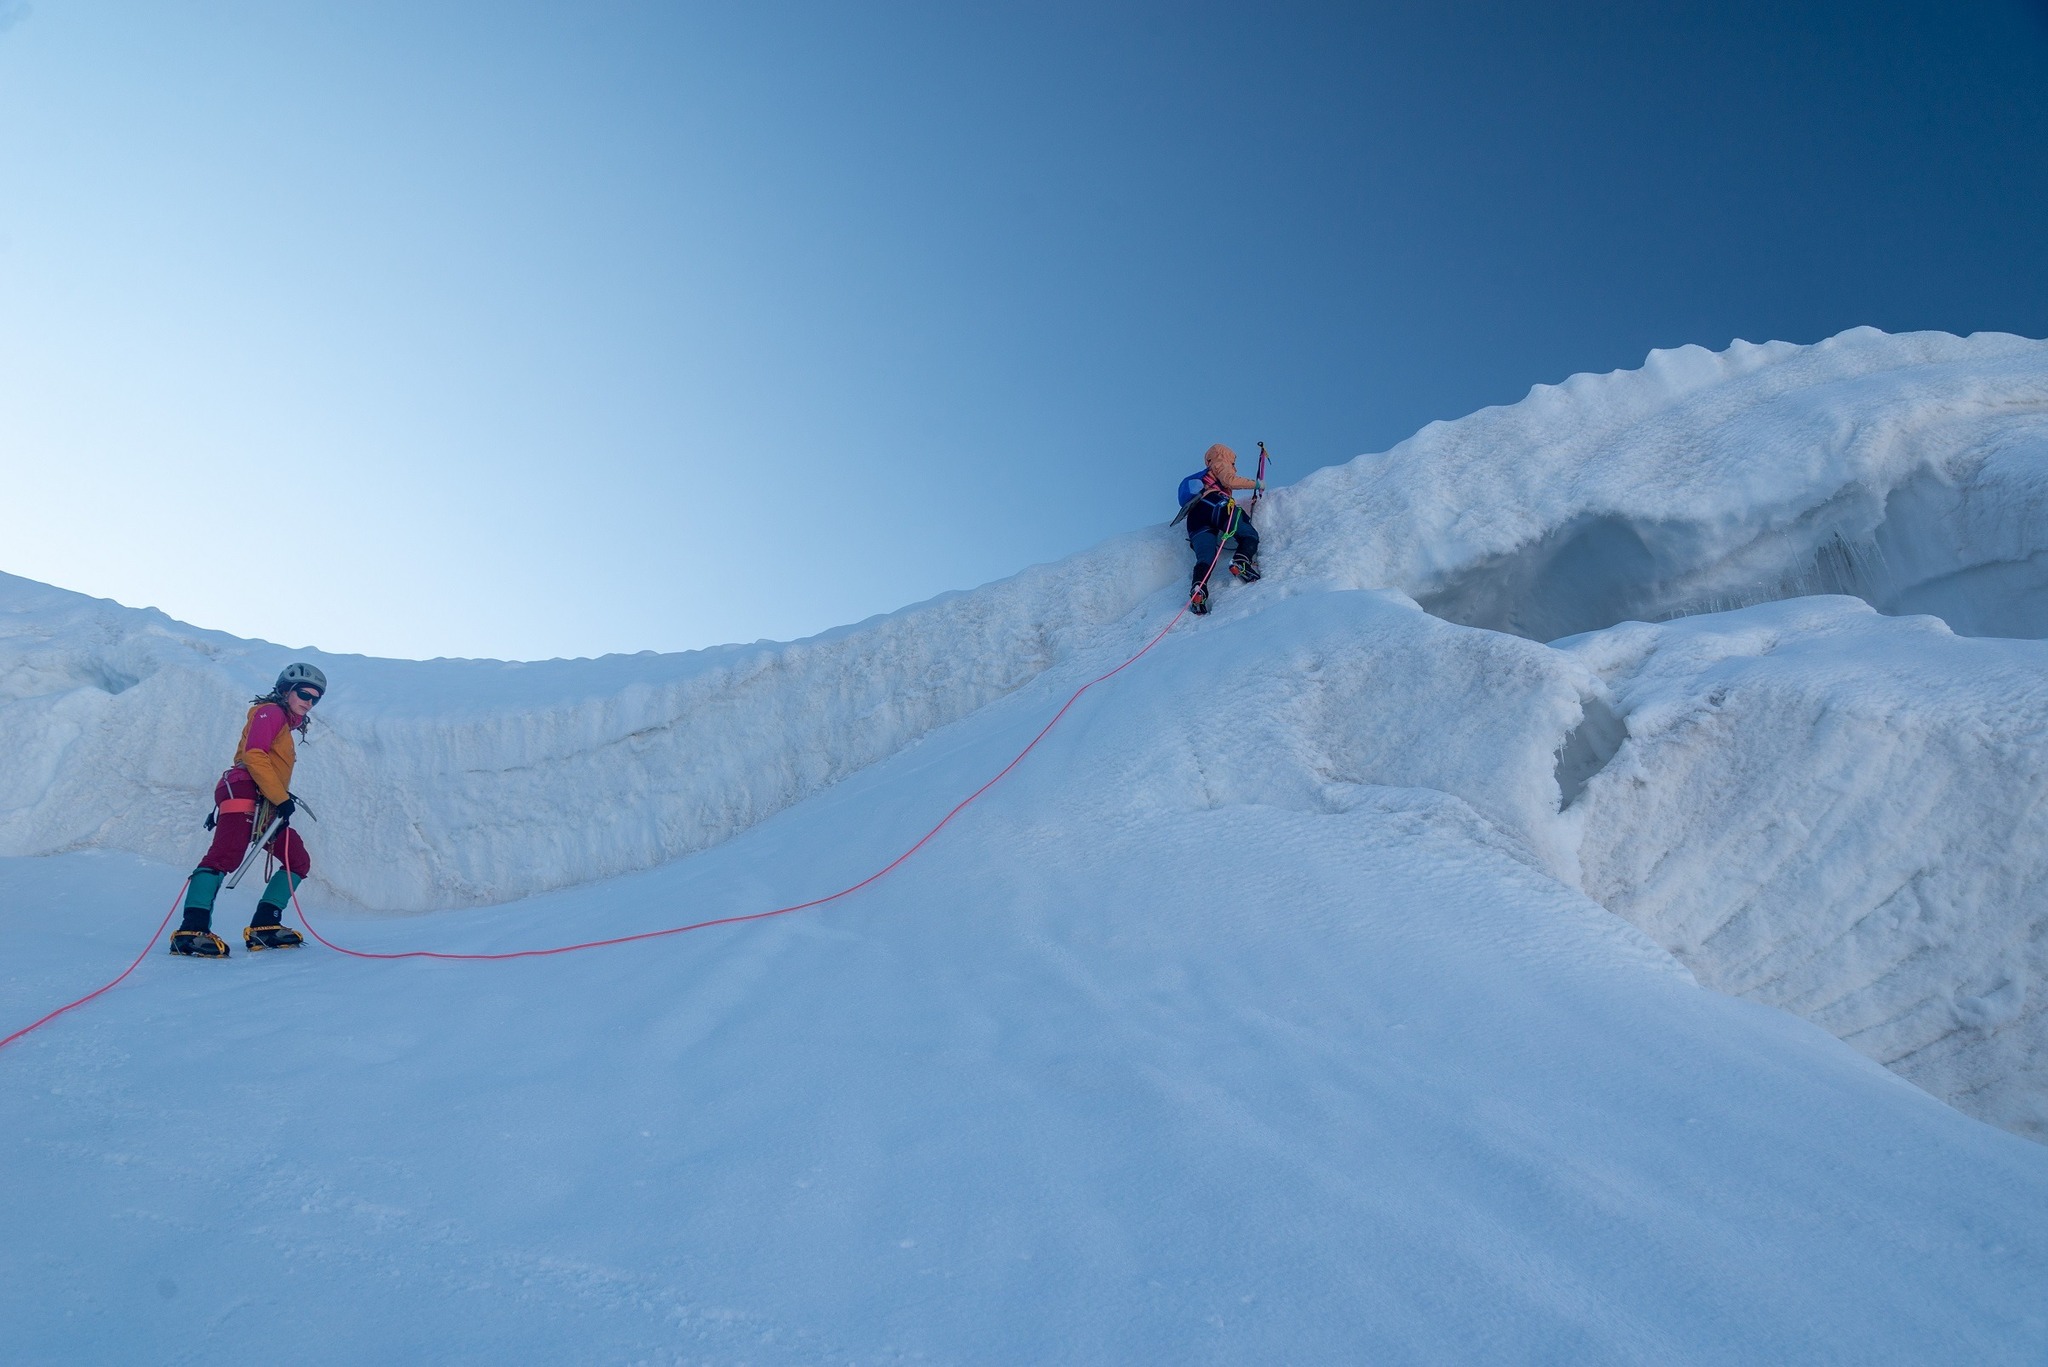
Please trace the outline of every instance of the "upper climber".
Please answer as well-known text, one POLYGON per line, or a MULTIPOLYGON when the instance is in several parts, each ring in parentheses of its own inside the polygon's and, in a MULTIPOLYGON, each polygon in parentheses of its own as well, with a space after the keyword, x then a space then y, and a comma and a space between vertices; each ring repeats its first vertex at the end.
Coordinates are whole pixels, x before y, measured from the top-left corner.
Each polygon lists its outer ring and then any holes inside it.
POLYGON ((1205 452, 1203 469, 1180 483, 1181 515, 1186 518, 1189 543, 1195 556, 1191 587, 1190 609, 1198 615, 1209 612, 1207 581, 1223 546, 1232 550, 1230 573, 1249 584, 1260 577, 1257 561, 1259 537, 1247 511, 1238 505, 1233 495, 1240 490, 1262 491, 1263 483, 1237 474, 1235 451, 1219 442, 1205 452))

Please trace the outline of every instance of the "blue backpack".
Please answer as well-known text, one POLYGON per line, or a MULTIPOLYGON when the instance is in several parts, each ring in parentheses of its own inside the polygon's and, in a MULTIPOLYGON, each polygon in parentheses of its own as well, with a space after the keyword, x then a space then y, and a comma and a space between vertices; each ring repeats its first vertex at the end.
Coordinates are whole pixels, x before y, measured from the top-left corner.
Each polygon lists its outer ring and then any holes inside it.
POLYGON ((1177 525, 1186 517, 1196 501, 1203 498, 1206 469, 1188 476, 1180 482, 1177 493, 1179 504, 1179 511, 1169 525, 1177 525))

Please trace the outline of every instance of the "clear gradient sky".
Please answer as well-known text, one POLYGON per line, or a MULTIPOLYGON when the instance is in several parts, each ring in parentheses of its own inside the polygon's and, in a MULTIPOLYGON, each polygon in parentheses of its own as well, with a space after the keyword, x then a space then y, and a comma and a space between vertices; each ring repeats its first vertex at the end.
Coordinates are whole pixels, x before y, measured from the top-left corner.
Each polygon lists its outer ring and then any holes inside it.
POLYGON ((2034 0, 1907 3, 996 5, 0 0, 0 569, 284 643, 381 654, 548 657, 796 636, 1001 576, 1172 513, 1172 486, 1211 441, 1272 446, 1284 481, 1578 371, 1639 365, 1649 347, 1823 337, 1853 325, 2048 335, 2048 8, 2034 0))

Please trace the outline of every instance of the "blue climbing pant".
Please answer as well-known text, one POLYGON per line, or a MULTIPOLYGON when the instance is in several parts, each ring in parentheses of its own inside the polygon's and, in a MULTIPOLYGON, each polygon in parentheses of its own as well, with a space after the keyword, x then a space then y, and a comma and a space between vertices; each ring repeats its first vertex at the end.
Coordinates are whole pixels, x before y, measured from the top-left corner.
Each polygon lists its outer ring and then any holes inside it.
MULTIPOLYGON (((1192 533, 1189 540, 1195 556, 1197 573, 1207 569, 1217 557, 1219 530, 1206 527, 1192 533)), ((1240 514, 1234 535, 1230 539, 1229 550, 1256 559, 1258 552, 1259 536, 1249 519, 1240 514)), ((1227 561, 1218 565, 1218 571, 1227 570, 1227 561)))

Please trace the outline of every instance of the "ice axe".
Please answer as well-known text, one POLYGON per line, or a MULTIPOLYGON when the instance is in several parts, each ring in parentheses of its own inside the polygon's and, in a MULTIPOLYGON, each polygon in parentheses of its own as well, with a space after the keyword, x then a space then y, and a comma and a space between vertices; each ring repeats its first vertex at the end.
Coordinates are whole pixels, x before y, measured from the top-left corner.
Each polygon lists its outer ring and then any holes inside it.
POLYGON ((259 836, 253 839, 241 863, 225 882, 227 888, 232 889, 236 887, 240 879, 253 861, 256 855, 269 841, 280 827, 288 823, 273 817, 259 836))
MULTIPOLYGON (((224 886, 231 889, 235 887, 253 860, 257 851, 261 850, 280 829, 289 825, 289 817, 279 818, 275 816, 275 808, 271 808, 269 821, 260 835, 254 837, 240 865, 226 881, 224 886)), ((291 798, 296 810, 301 810, 318 821, 317 815, 305 801, 294 794, 291 798)))

